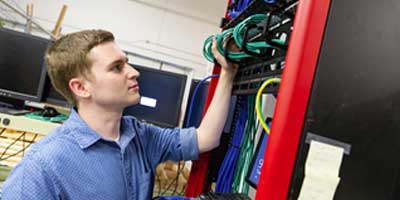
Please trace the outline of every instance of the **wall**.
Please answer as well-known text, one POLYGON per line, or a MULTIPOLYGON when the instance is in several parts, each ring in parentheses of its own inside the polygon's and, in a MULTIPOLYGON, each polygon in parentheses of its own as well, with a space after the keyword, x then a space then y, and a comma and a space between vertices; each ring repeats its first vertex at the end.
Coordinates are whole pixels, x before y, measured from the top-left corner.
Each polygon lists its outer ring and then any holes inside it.
MULTIPOLYGON (((34 3, 34 20, 48 30, 52 30, 58 17, 60 11, 63 4, 67 4, 68 8, 63 22, 62 33, 66 33, 73 32, 78 30, 98 28, 110 30, 114 33, 120 46, 125 50, 152 58, 158 60, 169 62, 173 67, 168 66, 164 69, 183 73, 187 72, 172 65, 176 65, 189 68, 194 69, 193 76, 199 78, 206 76, 210 70, 212 65, 205 60, 202 55, 202 46, 205 38, 210 35, 220 31, 218 26, 220 17, 224 15, 227 2, 226 0, 205 0, 201 1, 175 0, 88 0, 81 1, 75 0, 5 0, 7 2, 23 11, 28 3, 34 3)), ((3 5, 0 5, 0 16, 5 15, 15 21, 25 23, 25 20, 6 10, 3 5)), ((137 61, 140 64, 156 68, 160 68, 160 62, 151 61, 146 59, 136 57, 133 62, 137 61)))
MULTIPOLYGON (((209 35, 220 32, 219 25, 220 19, 224 14, 228 0, 204 0, 200 1, 190 0, 117 0, 44 0, 2 0, 24 13, 27 3, 34 3, 33 20, 50 32, 54 27, 63 4, 67 5, 68 7, 62 26, 61 32, 64 34, 85 29, 106 29, 113 32, 120 47, 124 50, 130 52, 129 61, 135 64, 188 75, 187 85, 182 104, 182 113, 185 113, 190 85, 192 77, 200 79, 210 74, 213 65, 204 59, 202 53, 203 42, 209 35)), ((26 20, 13 12, 0 2, 0 16, 11 22, 6 25, 10 28, 23 30, 26 20)), ((46 36, 35 28, 32 33, 36 35, 46 36)))

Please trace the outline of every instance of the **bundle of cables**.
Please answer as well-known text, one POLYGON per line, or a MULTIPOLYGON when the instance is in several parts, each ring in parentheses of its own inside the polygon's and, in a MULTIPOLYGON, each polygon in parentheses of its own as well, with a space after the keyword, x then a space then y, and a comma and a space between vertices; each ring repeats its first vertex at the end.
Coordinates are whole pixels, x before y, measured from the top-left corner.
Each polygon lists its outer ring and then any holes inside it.
POLYGON ((234 173, 238 157, 239 157, 239 153, 243 135, 245 128, 248 115, 247 108, 247 97, 242 97, 240 101, 238 118, 235 127, 233 136, 227 152, 223 161, 220 168, 217 179, 215 191, 218 192, 230 192, 234 173))
MULTIPOLYGON (((212 53, 212 42, 215 37, 216 41, 217 49, 221 55, 223 55, 232 62, 241 62, 243 59, 251 57, 263 57, 268 56, 262 53, 267 49, 274 48, 265 41, 258 41, 250 42, 248 38, 249 35, 256 36, 262 34, 263 26, 260 26, 261 23, 266 20, 267 14, 256 14, 251 16, 244 20, 233 28, 228 29, 223 31, 222 33, 209 36, 205 41, 203 47, 203 54, 206 59, 211 62, 214 62, 215 59, 212 53), (240 51, 226 51, 224 44, 229 47, 233 39, 234 43, 242 50, 240 51), (252 34, 248 33, 252 30, 252 34)), ((280 44, 284 44, 285 42, 278 39, 274 39, 272 41, 280 44)), ((275 15, 273 21, 279 20, 275 15)))
POLYGON ((214 62, 215 58, 212 52, 212 44, 214 37, 216 40, 217 49, 220 54, 225 56, 229 58, 229 60, 236 62, 238 62, 242 59, 247 58, 252 56, 247 54, 243 52, 227 51, 226 53, 225 50, 224 43, 229 43, 232 41, 232 37, 234 29, 228 29, 222 32, 222 33, 210 36, 206 39, 204 44, 203 47, 203 54, 206 59, 211 62, 214 62))
POLYGON ((231 192, 248 194, 249 186, 245 180, 250 166, 253 159, 255 139, 259 125, 256 120, 255 105, 255 95, 250 95, 252 96, 248 96, 248 116, 247 123, 245 131, 245 135, 243 136, 243 140, 240 149, 240 153, 235 172, 234 179, 231 192))
POLYGON ((238 16, 252 1, 253 0, 232 0, 232 1, 229 7, 228 13, 229 17, 234 18, 238 16))
POLYGON ((262 125, 265 132, 269 134, 270 132, 269 127, 264 120, 265 118, 261 112, 262 104, 261 97, 264 89, 272 84, 280 83, 281 79, 279 78, 272 78, 268 79, 261 84, 256 96, 253 95, 248 97, 248 116, 247 125, 245 130, 245 134, 240 148, 240 153, 235 172, 235 177, 232 186, 231 192, 243 193, 248 194, 249 186, 245 180, 247 174, 250 166, 253 159, 255 139, 255 136, 257 132, 259 123, 256 123, 256 116, 258 117, 260 122, 262 125))
MULTIPOLYGON (((235 18, 247 7, 254 1, 252 0, 232 0, 230 5, 228 9, 228 16, 231 18, 235 18)), ((277 0, 264 0, 265 3, 272 4, 276 4, 277 2, 277 0)))
POLYGON ((264 89, 272 84, 280 83, 281 79, 279 78, 270 78, 263 82, 258 91, 256 96, 252 95, 245 97, 241 97, 239 116, 236 123, 232 140, 223 162, 219 171, 215 192, 231 192, 248 194, 249 186, 245 181, 246 176, 248 172, 254 152, 255 136, 257 132, 259 124, 255 121, 256 115, 266 133, 269 134, 270 130, 264 119, 265 119, 261 111, 262 103, 261 98, 264 89))
MULTIPOLYGON (((236 45, 241 49, 248 54, 255 56, 263 56, 261 52, 268 49, 273 48, 273 46, 269 45, 266 41, 262 41, 248 42, 247 38, 251 30, 259 31, 262 27, 258 26, 258 24, 266 20, 267 15, 265 14, 256 14, 251 16, 244 20, 234 27, 233 35, 236 45)), ((272 41, 280 44, 284 44, 286 42, 278 39, 272 39, 272 41)), ((275 21, 280 20, 275 16, 273 16, 273 21, 275 21)), ((252 34, 255 35, 257 34, 252 34)))

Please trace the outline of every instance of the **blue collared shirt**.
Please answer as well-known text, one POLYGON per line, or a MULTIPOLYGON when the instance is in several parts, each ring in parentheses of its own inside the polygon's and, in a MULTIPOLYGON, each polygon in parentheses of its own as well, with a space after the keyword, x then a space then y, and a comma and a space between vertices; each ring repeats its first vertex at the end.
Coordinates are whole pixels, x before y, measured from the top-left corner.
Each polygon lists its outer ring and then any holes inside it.
POLYGON ((154 176, 157 164, 166 160, 197 160, 199 152, 195 128, 183 129, 164 129, 140 122, 132 117, 123 117, 121 121, 121 127, 119 144, 113 141, 105 140, 85 123, 73 108, 69 119, 61 126, 34 145, 19 164, 13 169, 3 186, 3 199, 14 200, 44 199, 48 200, 59 199, 66 200, 70 199, 75 200, 83 199, 100 200, 151 199, 154 183, 154 176))

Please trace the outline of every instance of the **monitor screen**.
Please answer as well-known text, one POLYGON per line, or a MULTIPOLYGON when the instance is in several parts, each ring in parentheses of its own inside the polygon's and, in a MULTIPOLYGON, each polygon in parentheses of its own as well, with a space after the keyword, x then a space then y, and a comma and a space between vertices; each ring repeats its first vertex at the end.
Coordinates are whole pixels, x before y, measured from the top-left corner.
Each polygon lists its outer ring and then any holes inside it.
POLYGON ((51 104, 54 104, 60 106, 67 107, 71 107, 71 104, 67 101, 65 97, 60 94, 52 85, 49 77, 47 76, 46 75, 46 80, 44 92, 43 97, 44 102, 51 104))
POLYGON ((132 65, 135 69, 139 71, 140 75, 138 79, 141 97, 139 104, 127 107, 124 111, 124 115, 131 115, 141 120, 164 127, 174 127, 178 126, 183 96, 187 77, 185 75, 153 69, 135 65, 132 65))
POLYGON ((15 99, 35 101, 39 101, 42 95, 42 92, 45 80, 46 69, 44 66, 44 54, 48 44, 49 44, 49 40, 23 33, 7 29, 0 28, 0 96, 3 96, 15 99))
POLYGON ((193 99, 193 104, 192 111, 189 122, 187 122, 189 115, 188 117, 190 106, 191 101, 192 103, 193 93, 194 91, 200 82, 200 80, 194 79, 193 79, 191 84, 189 96, 186 110, 184 122, 184 126, 188 125, 189 127, 192 126, 198 127, 201 121, 205 104, 208 92, 209 84, 209 82, 204 82, 199 88, 196 95, 194 101, 193 99))

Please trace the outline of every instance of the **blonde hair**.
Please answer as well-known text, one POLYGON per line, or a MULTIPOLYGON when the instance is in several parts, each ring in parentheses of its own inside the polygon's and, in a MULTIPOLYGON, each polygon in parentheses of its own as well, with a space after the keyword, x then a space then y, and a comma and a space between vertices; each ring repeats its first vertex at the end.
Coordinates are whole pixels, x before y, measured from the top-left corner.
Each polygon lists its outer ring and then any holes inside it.
POLYGON ((114 37, 112 33, 104 30, 86 30, 78 32, 65 35, 55 41, 48 47, 45 55, 45 59, 47 64, 49 77, 54 88, 61 94, 71 103, 75 106, 77 105, 75 97, 69 86, 69 82, 72 78, 80 76, 87 78, 90 74, 91 60, 87 57, 90 50, 96 46, 105 42, 114 41, 114 37))

